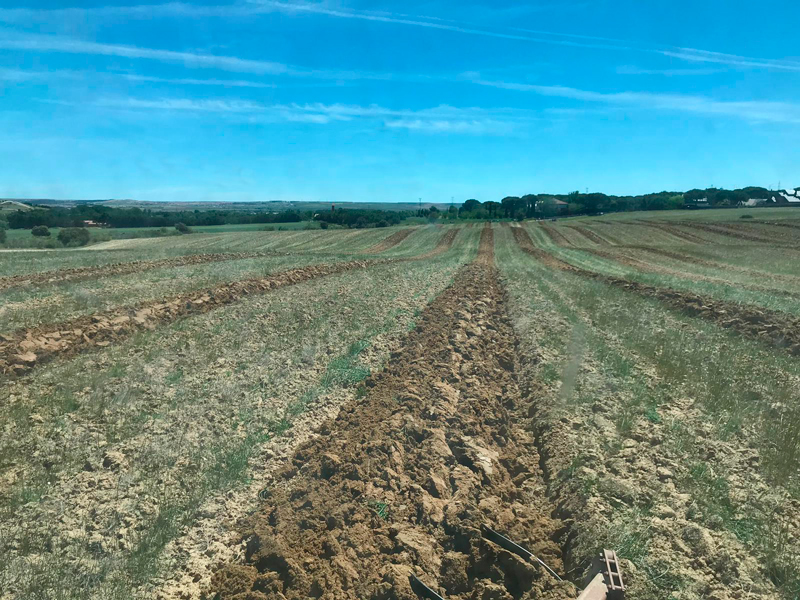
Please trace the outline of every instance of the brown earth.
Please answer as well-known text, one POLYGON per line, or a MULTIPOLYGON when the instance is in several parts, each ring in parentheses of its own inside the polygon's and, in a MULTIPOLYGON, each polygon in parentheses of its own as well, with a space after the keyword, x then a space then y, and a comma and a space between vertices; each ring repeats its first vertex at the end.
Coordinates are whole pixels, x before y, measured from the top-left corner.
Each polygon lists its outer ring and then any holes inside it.
POLYGON ((276 485, 262 492, 264 505, 243 524, 241 562, 223 567, 212 579, 212 591, 222 600, 250 600, 315 598, 416 599, 408 581, 411 573, 452 599, 574 598, 574 588, 480 537, 480 524, 488 524, 526 546, 559 572, 563 567, 558 543, 563 525, 551 517, 552 509, 545 501, 536 446, 527 429, 529 407, 523 404, 514 374, 516 339, 506 312, 505 299, 493 262, 492 231, 486 228, 477 260, 459 271, 452 285, 423 312, 416 329, 409 334, 402 350, 393 354, 387 369, 365 381, 365 395, 344 406, 336 419, 323 425, 318 437, 298 449, 276 485))
POLYGON ((367 253, 378 253, 383 252, 399 244, 407 238, 415 229, 408 228, 399 230, 389 236, 380 242, 364 251, 367 253))
POLYGON ((207 254, 190 255, 167 259, 143 261, 134 261, 91 267, 84 267, 5 277, 0 278, 0 291, 14 287, 70 282, 136 273, 159 268, 179 267, 192 265, 264 257, 272 254, 261 252, 241 252, 237 253, 207 254))
POLYGON ((514 227, 514 236, 521 249, 551 267, 570 272, 661 301, 674 308, 715 323, 724 328, 733 329, 742 334, 785 349, 794 355, 800 355, 800 319, 780 312, 727 302, 687 292, 658 287, 625 279, 613 277, 582 269, 555 257, 543 250, 535 247, 527 231, 520 227, 514 227))

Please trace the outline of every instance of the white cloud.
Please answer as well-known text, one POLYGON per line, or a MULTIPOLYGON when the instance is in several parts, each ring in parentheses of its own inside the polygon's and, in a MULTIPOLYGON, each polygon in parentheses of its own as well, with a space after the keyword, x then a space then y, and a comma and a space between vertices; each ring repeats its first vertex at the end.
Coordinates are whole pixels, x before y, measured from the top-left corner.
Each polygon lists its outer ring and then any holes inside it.
MULTIPOLYGON (((83 21, 90 16, 107 19, 149 19, 161 17, 184 18, 244 18, 277 12, 294 15, 313 14, 339 18, 405 25, 486 37, 564 46, 650 53, 691 62, 709 62, 740 68, 753 68, 800 72, 800 61, 780 60, 745 57, 690 48, 678 48, 644 45, 613 38, 512 27, 490 29, 449 19, 374 11, 354 10, 323 3, 286 0, 250 0, 243 3, 223 5, 196 5, 180 2, 146 5, 120 6, 106 6, 86 8, 36 9, 23 8, 0 9, 0 22, 14 23, 83 21)), ((246 61, 230 69, 252 72, 263 72, 257 61, 246 61)), ((490 12, 503 14, 503 9, 489 8, 490 12)), ((185 60, 179 57, 165 58, 165 60, 185 60)))
POLYGON ((274 62, 204 54, 155 49, 126 45, 108 44, 85 41, 62 37, 31 34, 8 37, 0 37, 0 49, 27 50, 42 52, 56 52, 115 56, 128 58, 149 59, 167 62, 177 62, 191 68, 211 68, 229 71, 276 75, 289 74, 299 74, 299 72, 290 66, 274 62))
POLYGON ((141 112, 153 111, 164 112, 179 112, 191 114, 215 114, 241 119, 254 123, 269 123, 286 122, 318 124, 322 125, 336 122, 367 121, 380 124, 391 129, 405 129, 435 133, 452 133, 498 135, 508 135, 530 126, 538 117, 529 111, 510 109, 459 108, 445 105, 419 110, 395 109, 374 105, 355 105, 314 103, 302 104, 265 104, 244 100, 199 100, 179 98, 167 98, 150 100, 134 98, 104 98, 94 102, 93 106, 108 109, 141 112))
POLYGON ((670 77, 691 76, 702 76, 726 72, 726 69, 714 68, 669 69, 649 69, 628 65, 618 66, 616 72, 621 75, 653 75, 670 77))
POLYGON ((386 121, 384 125, 388 128, 395 129, 405 129, 430 133, 453 133, 483 135, 508 135, 514 132, 515 128, 513 123, 488 119, 480 120, 402 119, 386 121))
POLYGON ((800 123, 800 104, 769 101, 721 101, 699 96, 642 92, 628 92, 606 93, 583 90, 564 86, 550 86, 486 80, 471 78, 471 83, 503 89, 534 93, 542 96, 555 97, 649 110, 666 110, 714 116, 732 117, 754 122, 769 122, 795 124, 800 123))
POLYGON ((174 79, 132 74, 121 74, 118 76, 131 81, 135 81, 184 85, 220 86, 225 87, 264 88, 273 88, 277 87, 275 84, 240 80, 214 79, 203 79, 181 78, 174 79))
POLYGON ((800 62, 789 60, 781 60, 746 57, 689 48, 679 48, 677 49, 659 50, 658 52, 665 56, 691 62, 712 63, 747 68, 759 68, 792 72, 800 72, 800 62))

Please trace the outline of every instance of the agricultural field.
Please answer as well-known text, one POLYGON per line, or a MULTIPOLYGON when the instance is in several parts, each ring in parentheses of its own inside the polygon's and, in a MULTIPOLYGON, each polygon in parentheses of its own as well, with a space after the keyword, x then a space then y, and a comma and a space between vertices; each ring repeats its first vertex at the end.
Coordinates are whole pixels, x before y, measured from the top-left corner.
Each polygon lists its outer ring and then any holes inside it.
POLYGON ((630 600, 800 599, 800 211, 766 209, 601 215, 539 222, 401 226, 383 229, 264 231, 244 227, 149 239, 115 239, 79 249, 0 251, 0 600, 76 599, 243 600, 332 598, 412 600, 420 596, 412 575, 447 599, 575 599, 593 560, 604 547, 618 552, 630 600), (507 536, 538 557, 564 581, 482 536, 482 524, 507 536))

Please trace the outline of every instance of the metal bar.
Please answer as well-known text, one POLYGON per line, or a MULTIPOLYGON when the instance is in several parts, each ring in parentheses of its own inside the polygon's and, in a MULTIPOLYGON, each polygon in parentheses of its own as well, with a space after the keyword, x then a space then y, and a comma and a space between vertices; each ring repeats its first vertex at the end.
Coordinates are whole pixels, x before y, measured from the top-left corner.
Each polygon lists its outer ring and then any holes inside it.
POLYGON ((560 581, 564 581, 557 573, 532 553, 506 537, 493 530, 484 524, 481 524, 481 530, 484 538, 495 543, 505 549, 524 558, 530 562, 534 562, 539 564, 543 567, 554 577, 560 581))
POLYGON ((412 574, 409 578, 410 585, 412 589, 418 597, 428 600, 445 600, 443 597, 427 586, 420 580, 416 576, 412 574))
POLYGON ((616 553, 612 550, 604 550, 603 557, 605 563, 607 578, 607 584, 610 591, 624 591, 625 588, 616 553))

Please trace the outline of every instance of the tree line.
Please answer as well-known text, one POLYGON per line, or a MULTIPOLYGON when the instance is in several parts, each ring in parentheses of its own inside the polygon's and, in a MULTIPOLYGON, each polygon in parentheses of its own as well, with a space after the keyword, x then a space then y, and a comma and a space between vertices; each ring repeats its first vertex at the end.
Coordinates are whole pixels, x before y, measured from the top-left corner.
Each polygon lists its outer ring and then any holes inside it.
POLYGON ((290 210, 279 212, 260 212, 248 213, 240 211, 211 210, 207 211, 156 211, 149 209, 127 208, 87 205, 79 205, 71 208, 58 207, 11 212, 7 216, 7 226, 12 229, 32 229, 36 227, 57 227, 62 228, 83 227, 88 221, 114 228, 154 228, 173 227, 180 224, 190 227, 235 224, 278 224, 316 220, 322 223, 354 228, 373 227, 383 227, 400 223, 403 219, 414 214, 408 211, 402 212, 378 210, 343 209, 321 212, 290 210))
POLYGON ((721 208, 737 206, 752 199, 765 200, 767 205, 775 206, 787 203, 779 193, 760 187, 752 186, 733 190, 715 188, 695 189, 685 192, 665 191, 641 195, 619 196, 600 193, 582 193, 577 191, 567 194, 530 194, 522 196, 507 196, 499 202, 493 201, 480 202, 474 199, 467 200, 460 208, 450 207, 449 211, 439 211, 435 208, 419 210, 417 215, 432 218, 490 219, 501 218, 518 220, 541 217, 549 217, 565 214, 596 214, 612 212, 670 210, 704 206, 721 208))

